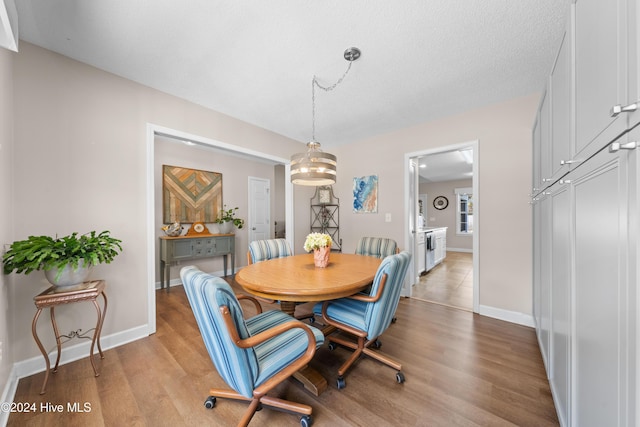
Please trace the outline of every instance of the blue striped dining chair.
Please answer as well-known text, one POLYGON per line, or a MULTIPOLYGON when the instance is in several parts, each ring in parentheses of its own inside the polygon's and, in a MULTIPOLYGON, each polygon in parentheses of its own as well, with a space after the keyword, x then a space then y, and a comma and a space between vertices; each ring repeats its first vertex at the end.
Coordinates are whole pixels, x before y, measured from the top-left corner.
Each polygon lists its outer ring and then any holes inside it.
POLYGON ((291 256, 293 253, 289 244, 285 239, 280 238, 276 239, 255 240, 249 243, 249 249, 247 253, 247 260, 249 265, 259 262, 277 258, 291 256))
POLYGON ((389 238, 373 237, 362 237, 358 242, 355 252, 356 254, 363 255, 372 256, 383 259, 387 256, 399 253, 399 249, 395 240, 389 238))
POLYGON ((193 266, 187 266, 181 269, 181 279, 206 348, 220 376, 233 390, 211 388, 205 406, 213 408, 218 397, 251 402, 238 425, 246 427, 254 415, 263 405, 290 412, 301 414, 301 426, 310 426, 312 410, 310 406, 265 395, 308 363, 324 340, 322 332, 295 319, 279 310, 262 311, 258 301, 247 295, 235 295, 228 283, 223 279, 203 272, 193 266), (258 314, 245 320, 239 299, 249 299, 255 304, 258 314))
POLYGON ((317 315, 321 315, 325 323, 336 328, 340 335, 328 335, 329 349, 334 350, 338 344, 354 350, 354 354, 338 369, 337 388, 341 389, 345 387, 344 375, 354 362, 362 356, 369 356, 397 370, 396 379, 398 383, 403 383, 405 379, 404 375, 401 371, 401 364, 371 348, 380 348, 381 344, 378 338, 390 325, 399 302, 404 279, 406 275, 411 256, 406 250, 398 254, 387 256, 380 265, 377 271, 369 294, 357 294, 347 297, 316 304, 314 311, 317 315), (343 332, 355 336, 357 342, 343 337, 343 332))
MULTIPOLYGON (((396 254, 400 252, 395 240, 389 238, 373 237, 362 237, 358 242, 355 253, 361 255, 371 256, 383 259, 388 256, 396 254)), ((397 319, 396 319, 395 314, 391 321, 395 323, 397 319)))

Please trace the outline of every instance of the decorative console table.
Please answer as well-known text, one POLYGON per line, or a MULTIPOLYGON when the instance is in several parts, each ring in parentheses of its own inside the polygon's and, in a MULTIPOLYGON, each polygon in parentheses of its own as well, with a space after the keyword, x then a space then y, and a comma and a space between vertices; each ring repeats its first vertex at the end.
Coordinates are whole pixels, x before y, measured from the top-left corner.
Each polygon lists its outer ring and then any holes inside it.
POLYGON ((87 281, 77 286, 70 286, 66 289, 52 286, 35 297, 34 300, 37 310, 32 323, 32 333, 37 345, 45 359, 46 367, 45 376, 40 394, 44 394, 46 387, 50 370, 50 362, 49 357, 37 334, 37 321, 43 309, 49 306, 51 320, 55 336, 57 347, 57 357, 53 372, 56 373, 60 361, 62 340, 55 319, 54 308, 59 305, 85 301, 91 301, 95 306, 97 313, 97 320, 92 339, 89 357, 96 377, 100 375, 97 370, 94 361, 94 347, 97 341, 100 357, 104 358, 100 343, 100 335, 107 307, 107 299, 105 291, 106 284, 104 280, 87 281), (101 310, 97 301, 98 295, 102 295, 105 303, 101 310))
POLYGON ((165 276, 166 278, 167 290, 169 290, 170 270, 170 266, 176 262, 186 260, 224 256, 224 275, 227 276, 227 256, 231 254, 231 275, 235 274, 235 234, 216 234, 214 235, 193 237, 189 236, 180 236, 176 237, 160 236, 160 275, 161 289, 165 288, 165 276))

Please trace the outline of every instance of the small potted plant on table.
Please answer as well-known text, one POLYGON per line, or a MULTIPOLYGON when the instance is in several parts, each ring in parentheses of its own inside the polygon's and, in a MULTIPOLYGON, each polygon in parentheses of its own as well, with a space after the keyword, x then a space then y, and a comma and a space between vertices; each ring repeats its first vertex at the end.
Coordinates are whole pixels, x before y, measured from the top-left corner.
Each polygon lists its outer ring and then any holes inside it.
POLYGON ((53 238, 49 236, 30 236, 25 240, 13 242, 10 248, 3 257, 3 268, 5 275, 14 272, 28 274, 36 270, 44 270, 46 279, 55 286, 71 286, 81 283, 88 278, 92 267, 101 263, 109 263, 122 251, 121 240, 111 237, 109 231, 98 232, 93 231, 80 235, 76 232, 68 236, 53 238))
POLYGON ((227 209, 225 204, 216 219, 215 223, 219 224, 220 232, 223 234, 227 234, 232 232, 234 227, 241 229, 243 228, 245 221, 242 219, 236 217, 236 213, 239 208, 237 207, 231 209, 227 209))

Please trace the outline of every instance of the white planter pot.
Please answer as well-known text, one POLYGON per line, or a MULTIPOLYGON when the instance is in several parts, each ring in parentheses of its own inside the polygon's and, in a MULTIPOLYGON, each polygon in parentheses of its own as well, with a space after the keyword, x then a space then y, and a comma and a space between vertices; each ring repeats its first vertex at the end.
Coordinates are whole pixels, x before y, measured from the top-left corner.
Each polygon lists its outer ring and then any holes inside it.
POLYGON ((58 274, 58 269, 56 268, 44 271, 46 279, 53 285, 59 287, 73 286, 81 283, 87 280, 92 270, 92 266, 85 267, 83 262, 81 261, 77 269, 75 271, 70 264, 64 267, 58 279, 55 278, 58 274))
POLYGON ((227 221, 229 222, 226 222, 219 224, 219 229, 221 234, 227 234, 232 233, 234 229, 234 225, 232 221, 227 221))

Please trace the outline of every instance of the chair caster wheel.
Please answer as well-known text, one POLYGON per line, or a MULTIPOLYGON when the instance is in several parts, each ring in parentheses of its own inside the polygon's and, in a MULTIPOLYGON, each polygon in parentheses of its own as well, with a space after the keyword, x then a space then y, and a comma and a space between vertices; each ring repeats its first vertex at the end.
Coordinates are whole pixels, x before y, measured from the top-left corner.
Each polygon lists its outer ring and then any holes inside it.
POLYGON ((377 349, 381 348, 382 344, 380 340, 376 339, 373 344, 376 349, 377 349))
POLYGON ((336 349, 337 347, 337 345, 333 342, 329 342, 328 347, 328 349, 332 351, 336 349))
POLYGON ((216 397, 212 396, 210 396, 205 400, 204 405, 207 409, 211 409, 215 407, 216 401, 216 397))
POLYGON ((396 379, 397 383, 401 384, 405 382, 405 377, 403 373, 399 371, 396 374, 396 379))
POLYGON ((312 424, 312 420, 311 416, 305 415, 301 417, 300 423, 301 427, 310 427, 312 424))
POLYGON ((392 323, 396 323, 397 321, 397 317, 393 317, 391 321, 392 323))
POLYGON ((343 377, 338 377, 336 384, 338 389, 342 389, 346 387, 346 385, 345 381, 343 377))

